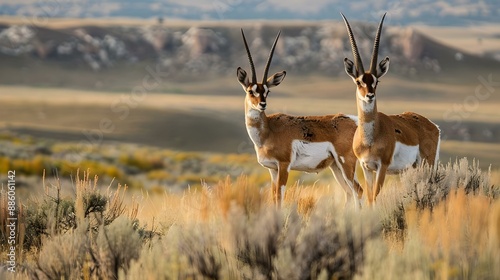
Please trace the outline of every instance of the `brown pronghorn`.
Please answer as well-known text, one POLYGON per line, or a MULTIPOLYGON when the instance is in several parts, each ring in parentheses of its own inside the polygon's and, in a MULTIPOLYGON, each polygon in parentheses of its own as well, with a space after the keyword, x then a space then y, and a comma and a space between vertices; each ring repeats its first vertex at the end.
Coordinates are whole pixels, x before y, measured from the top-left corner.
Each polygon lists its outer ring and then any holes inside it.
POLYGON ((440 131, 437 125, 421 115, 411 112, 395 115, 387 115, 377 111, 376 96, 376 88, 381 77, 387 73, 389 66, 389 58, 387 57, 380 62, 377 69, 378 51, 381 31, 385 15, 381 19, 375 38, 370 67, 369 71, 365 72, 363 66, 351 28, 346 18, 342 14, 348 33, 355 63, 347 58, 344 59, 345 69, 356 85, 356 93, 358 117, 358 124, 353 141, 353 150, 362 167, 366 183, 365 191, 370 204, 374 201, 383 185, 387 172, 395 174, 411 166, 415 167, 423 161, 431 165, 437 166, 440 142, 440 131), (375 172, 375 182, 373 178, 375 172))
POLYGON ((352 150, 352 141, 356 127, 356 116, 350 116, 341 114, 321 116, 294 116, 278 113, 267 116, 265 113, 266 103, 270 88, 277 86, 281 83, 286 75, 285 71, 278 72, 268 78, 268 73, 274 50, 280 34, 278 33, 270 52, 261 82, 257 82, 255 69, 252 58, 243 30, 241 30, 251 69, 251 80, 240 66, 237 70, 237 77, 246 94, 245 105, 246 128, 250 138, 254 144, 258 162, 269 170, 271 177, 274 203, 281 205, 290 169, 307 172, 318 172, 329 167, 334 175, 338 183, 343 187, 346 197, 346 203, 352 198, 355 202, 355 207, 359 206, 359 200, 363 191, 355 178, 355 168, 357 160, 352 150))

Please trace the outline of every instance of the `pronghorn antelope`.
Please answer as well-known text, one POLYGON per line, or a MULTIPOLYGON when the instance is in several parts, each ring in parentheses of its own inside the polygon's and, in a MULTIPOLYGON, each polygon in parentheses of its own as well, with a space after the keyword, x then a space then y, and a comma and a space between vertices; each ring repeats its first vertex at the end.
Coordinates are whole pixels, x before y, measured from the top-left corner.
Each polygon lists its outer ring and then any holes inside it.
POLYGON ((348 33, 354 59, 354 63, 347 58, 344 59, 345 69, 356 85, 356 93, 358 117, 358 124, 353 141, 353 150, 362 167, 366 183, 365 191, 370 204, 374 201, 383 185, 387 173, 397 173, 411 166, 414 167, 424 161, 428 164, 436 166, 438 161, 440 141, 440 130, 433 122, 418 114, 411 112, 395 115, 386 115, 377 111, 376 96, 376 89, 381 77, 387 73, 389 66, 389 56, 382 60, 377 67, 378 51, 381 31, 385 15, 382 17, 376 33, 369 71, 365 72, 363 66, 351 28, 346 18, 342 14, 348 33), (375 183, 373 177, 375 171, 375 183))
POLYGON ((356 116, 348 116, 343 114, 320 116, 294 116, 278 113, 267 116, 265 113, 266 103, 270 88, 277 86, 282 82, 286 75, 285 71, 278 72, 268 78, 268 72, 272 59, 274 50, 280 34, 278 33, 270 52, 261 82, 257 82, 256 72, 250 51, 243 30, 241 32, 251 68, 251 81, 245 70, 239 66, 237 70, 237 77, 246 94, 245 103, 246 128, 250 138, 254 144, 258 162, 269 170, 271 177, 274 203, 281 206, 290 169, 307 172, 318 172, 329 166, 337 181, 344 189, 346 197, 346 204, 352 197, 357 208, 363 190, 355 178, 355 168, 357 160, 352 150, 352 141, 356 127, 356 116))

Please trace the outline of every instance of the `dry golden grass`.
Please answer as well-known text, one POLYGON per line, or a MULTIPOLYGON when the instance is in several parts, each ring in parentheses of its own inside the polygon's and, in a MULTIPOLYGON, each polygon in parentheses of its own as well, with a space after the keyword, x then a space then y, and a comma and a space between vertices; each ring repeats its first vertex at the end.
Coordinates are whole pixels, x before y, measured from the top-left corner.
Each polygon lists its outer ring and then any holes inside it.
POLYGON ((492 202, 489 198, 478 196, 468 196, 462 189, 454 193, 444 202, 440 204, 432 211, 428 210, 420 211, 410 208, 407 212, 406 217, 408 224, 409 238, 417 238, 421 240, 423 246, 422 250, 428 254, 432 260, 431 265, 433 273, 437 279, 474 279, 485 272, 477 272, 480 258, 489 254, 493 262, 488 264, 487 271, 496 270, 493 263, 500 261, 500 251, 498 246, 500 239, 498 224, 498 218, 500 214, 500 205, 499 201, 492 202))
MULTIPOLYGON (((197 188, 191 188, 182 193, 145 194, 139 199, 128 191, 129 199, 120 191, 113 192, 103 213, 114 221, 95 227, 96 216, 84 214, 90 193, 99 198, 97 182, 87 173, 76 181, 76 228, 66 231, 52 231, 37 249, 30 250, 21 261, 26 271, 17 275, 20 280, 32 277, 78 277, 84 275, 89 279, 96 279, 100 276, 133 279, 139 277, 146 279, 169 278, 229 278, 234 279, 296 277, 300 279, 322 277, 368 279, 467 279, 488 278, 500 272, 497 264, 500 258, 500 202, 497 197, 499 189, 490 189, 489 184, 497 182, 485 172, 477 170, 477 166, 462 160, 452 165, 442 166, 436 174, 425 168, 410 171, 390 181, 383 190, 374 208, 365 207, 357 211, 344 207, 344 195, 340 187, 323 184, 303 185, 296 183, 287 189, 282 210, 273 205, 269 188, 258 188, 249 177, 243 176, 233 181, 227 178, 216 184, 205 184, 197 188), (404 225, 397 225, 397 213, 401 212, 404 225), (390 235, 399 227, 402 232, 396 235, 390 235), (84 230, 89 224, 94 235, 84 230), (57 258, 64 258, 68 262, 57 262, 57 258), (421 195, 415 195, 416 185, 421 195), (91 254, 93 258, 87 259, 85 253, 91 254), (436 193, 428 188, 440 189, 436 193)), ((49 219, 54 226, 58 221, 49 219)))

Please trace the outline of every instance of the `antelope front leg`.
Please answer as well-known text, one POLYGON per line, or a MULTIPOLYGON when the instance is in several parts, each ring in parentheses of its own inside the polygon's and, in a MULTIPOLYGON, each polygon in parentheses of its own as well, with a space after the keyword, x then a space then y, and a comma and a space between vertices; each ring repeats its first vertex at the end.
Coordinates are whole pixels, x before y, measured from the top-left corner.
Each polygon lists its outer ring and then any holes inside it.
POLYGON ((273 194, 274 196, 274 201, 277 206, 280 207, 283 201, 285 189, 286 189, 286 185, 288 178, 288 168, 289 164, 281 163, 280 163, 278 167, 278 173, 277 184, 274 184, 273 194))
POLYGON ((362 169, 365 180, 365 187, 364 189, 366 192, 368 203, 370 206, 373 202, 374 197, 373 194, 373 171, 372 171, 364 166, 364 164, 361 164, 362 169))
POLYGON ((376 178, 375 185, 374 184, 375 189, 373 195, 373 200, 374 202, 381 189, 384 183, 387 170, 388 166, 387 164, 380 164, 378 167, 376 174, 376 178))
POLYGON ((278 187, 279 186, 278 179, 278 169, 268 169, 270 173, 271 177, 271 187, 273 198, 273 202, 276 203, 275 191, 278 187))

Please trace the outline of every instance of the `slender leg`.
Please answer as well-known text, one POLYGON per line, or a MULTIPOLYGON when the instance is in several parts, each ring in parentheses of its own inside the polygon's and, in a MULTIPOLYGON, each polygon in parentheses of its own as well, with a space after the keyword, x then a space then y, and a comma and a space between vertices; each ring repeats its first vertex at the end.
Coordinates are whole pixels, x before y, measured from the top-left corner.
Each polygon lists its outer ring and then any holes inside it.
POLYGON ((356 171, 355 171, 353 179, 354 183, 353 185, 355 192, 356 190, 358 200, 361 200, 363 193, 363 189, 361 185, 358 180, 358 175, 356 171))
POLYGON ((279 163, 278 172, 278 177, 277 184, 275 184, 275 188, 273 191, 274 196, 274 200, 277 206, 280 207, 282 203, 285 189, 288 178, 288 168, 289 164, 287 163, 279 163))
POLYGON ((344 173, 346 182, 348 185, 352 194, 352 198, 355 204, 358 210, 361 206, 360 200, 362 196, 363 190, 359 184, 357 180, 356 167, 357 160, 354 156, 352 160, 347 160, 342 164, 343 172, 344 173))
POLYGON ((368 204, 371 205, 373 201, 373 172, 365 167, 363 166, 365 165, 361 164, 365 180, 365 189, 367 196, 368 204))
POLYGON ((375 191, 374 189, 373 197, 373 201, 375 201, 376 197, 379 193, 384 183, 388 165, 384 164, 380 164, 378 167, 376 174, 375 191))
POLYGON ((360 206, 359 201, 357 198, 357 194, 354 189, 353 185, 353 181, 350 180, 343 170, 339 168, 334 164, 333 163, 330 167, 331 170, 338 183, 343 187, 345 195, 345 202, 344 207, 346 207, 352 201, 354 201, 354 206, 357 210, 360 206))
POLYGON ((350 188, 343 177, 341 170, 335 165, 335 163, 330 166, 330 170, 331 170, 334 176, 334 177, 338 183, 343 189, 345 194, 345 201, 344 206, 348 206, 347 205, 351 199, 351 193, 352 193, 350 188))
POLYGON ((274 189, 276 184, 277 184, 278 172, 278 170, 276 169, 268 169, 270 173, 271 177, 271 188, 274 189))

